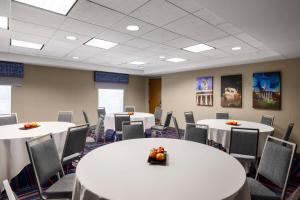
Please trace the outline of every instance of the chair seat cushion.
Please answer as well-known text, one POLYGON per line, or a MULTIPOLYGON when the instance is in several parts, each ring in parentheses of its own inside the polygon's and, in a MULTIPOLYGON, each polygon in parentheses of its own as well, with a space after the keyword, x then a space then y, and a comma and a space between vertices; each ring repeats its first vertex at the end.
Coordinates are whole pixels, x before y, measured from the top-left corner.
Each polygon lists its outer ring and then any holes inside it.
POLYGON ((252 178, 247 178, 247 182, 249 186, 250 190, 251 198, 251 200, 280 200, 280 197, 275 194, 275 193, 258 181, 252 178))
POLYGON ((166 128, 164 126, 156 125, 157 126, 152 126, 151 129, 152 130, 162 131, 166 128))
POLYGON ((46 198, 72 198, 72 192, 74 188, 75 180, 75 173, 71 174, 69 174, 64 176, 52 185, 46 190, 43 193, 46 198))

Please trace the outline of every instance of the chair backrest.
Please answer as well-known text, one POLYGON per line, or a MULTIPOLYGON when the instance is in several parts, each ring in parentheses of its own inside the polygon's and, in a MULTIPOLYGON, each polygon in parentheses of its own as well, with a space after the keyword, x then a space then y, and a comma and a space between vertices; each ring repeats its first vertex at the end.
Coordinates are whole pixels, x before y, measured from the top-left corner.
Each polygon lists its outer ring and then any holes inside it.
MULTIPOLYGON (((71 127, 68 130, 64 146, 63 152, 61 158, 61 162, 64 163, 64 162, 67 157, 71 157, 76 154, 81 156, 84 150, 85 145, 86 143, 86 139, 89 129, 89 125, 87 124, 83 125, 82 125, 71 127)), ((75 159, 78 157, 73 157, 73 160, 75 159)), ((68 161, 72 161, 72 160, 68 160, 68 161)))
POLYGON ((16 113, 12 113, 10 114, 6 114, 0 115, 0 126, 6 125, 17 124, 18 122, 17 115, 16 113))
POLYGON ((141 138, 145 138, 144 128, 143 123, 143 121, 123 121, 122 126, 122 140, 134 139, 141 138))
POLYGON ((8 199, 9 200, 18 200, 18 198, 14 192, 13 192, 9 183, 8 180, 4 180, 3 182, 4 188, 6 192, 8 199))
POLYGON ((230 142, 229 153, 251 156, 255 156, 255 160, 257 157, 258 147, 259 133, 259 129, 243 128, 232 127, 231 130, 230 142))
POLYGON ((192 124, 187 124, 185 133, 184 138, 185 140, 192 141, 204 144, 207 144, 208 138, 208 133, 209 127, 206 125, 198 124, 190 125, 192 124))
POLYGON ((130 115, 126 114, 116 114, 114 115, 115 121, 115 131, 117 132, 121 132, 122 130, 122 128, 123 122, 130 121, 130 115))
POLYGON ((180 129, 178 125, 178 123, 176 117, 172 116, 173 121, 175 130, 179 140, 180 138, 181 140, 180 129))
POLYGON ((263 115, 261 119, 261 123, 269 126, 273 126, 274 118, 274 116, 264 115, 263 115))
POLYGON ((271 136, 268 136, 265 144, 257 172, 256 176, 256 180, 260 174, 261 175, 269 180, 281 188, 283 188, 281 198, 284 199, 287 184, 294 155, 296 147, 296 144, 285 141, 271 136))
POLYGON ((172 115, 172 111, 171 111, 167 113, 164 125, 164 128, 166 128, 170 126, 171 119, 172 115))
POLYGON ((95 129, 96 142, 98 142, 99 138, 101 135, 102 134, 104 134, 104 119, 103 115, 100 115, 100 116, 97 121, 97 123, 95 129))
POLYGON ((83 114, 86 124, 90 124, 89 121, 87 113, 85 111, 81 111, 83 112, 83 114))
POLYGON ((58 114, 58 121, 61 122, 67 122, 72 123, 73 119, 73 112, 71 111, 59 111, 58 114))
POLYGON ((43 136, 34 138, 27 141, 26 140, 26 144, 30 160, 33 167, 34 174, 36 179, 39 191, 41 196, 43 195, 42 186, 43 185, 48 182, 48 179, 54 176, 59 174, 60 171, 64 176, 64 173, 60 160, 56 145, 55 144, 52 134, 48 134, 43 136))
POLYGON ((162 110, 160 106, 156 106, 155 109, 154 114, 155 120, 161 120, 162 114, 162 110))
POLYGON ((105 118, 106 112, 105 107, 98 107, 97 110, 98 118, 101 118, 99 117, 104 116, 105 118))
POLYGON ((288 127, 285 133, 282 138, 283 140, 288 141, 292 132, 293 126, 294 128, 294 123, 289 123, 288 127))
POLYGON ((190 123, 195 124, 194 115, 193 117, 193 112, 191 111, 187 112, 184 112, 185 119, 186 123, 190 123))
POLYGON ((216 113, 216 119, 229 119, 229 113, 216 113))
POLYGON ((132 106, 129 105, 125 106, 125 112, 135 112, 135 106, 132 106))

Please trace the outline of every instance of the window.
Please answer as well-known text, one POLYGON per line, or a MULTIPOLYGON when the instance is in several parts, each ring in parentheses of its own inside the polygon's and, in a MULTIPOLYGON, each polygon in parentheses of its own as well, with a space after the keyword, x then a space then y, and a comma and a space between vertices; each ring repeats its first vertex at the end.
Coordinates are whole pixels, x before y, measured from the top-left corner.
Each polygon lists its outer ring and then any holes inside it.
POLYGON ((122 89, 99 89, 98 92, 98 103, 99 107, 105 107, 106 113, 114 113, 123 112, 124 104, 124 90, 122 89))
POLYGON ((4 85, 0 85, 0 114, 6 114, 11 113, 11 86, 4 85))

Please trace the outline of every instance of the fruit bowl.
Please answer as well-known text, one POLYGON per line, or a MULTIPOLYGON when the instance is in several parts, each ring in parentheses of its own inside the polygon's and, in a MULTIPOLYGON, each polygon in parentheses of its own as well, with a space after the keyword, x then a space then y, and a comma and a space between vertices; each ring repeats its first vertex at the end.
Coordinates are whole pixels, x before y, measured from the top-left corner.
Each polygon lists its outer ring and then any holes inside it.
POLYGON ((128 112, 128 115, 134 115, 134 112, 128 112))
POLYGON ((225 123, 228 125, 236 126, 240 125, 237 121, 233 120, 230 120, 225 123))
POLYGON ((148 157, 148 161, 147 162, 152 165, 166 165, 167 157, 167 153, 164 148, 160 146, 161 147, 151 149, 150 152, 150 153, 148 157))
POLYGON ((40 126, 37 122, 27 122, 29 123, 25 123, 22 128, 21 126, 19 129, 22 130, 26 130, 36 128, 40 126))

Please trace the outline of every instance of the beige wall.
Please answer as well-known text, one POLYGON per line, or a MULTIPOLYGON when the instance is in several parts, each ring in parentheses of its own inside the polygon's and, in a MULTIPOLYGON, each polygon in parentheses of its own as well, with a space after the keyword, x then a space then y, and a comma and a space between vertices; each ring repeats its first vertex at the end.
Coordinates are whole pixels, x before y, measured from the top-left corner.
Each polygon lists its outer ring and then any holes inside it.
MULTIPOLYGON (((87 71, 65 69, 25 65, 25 74, 22 87, 13 87, 12 92, 12 111, 17 113, 20 122, 31 121, 48 121, 57 119, 58 110, 72 110, 74 113, 74 122, 79 124, 84 122, 82 110, 85 110, 88 114, 91 122, 96 123, 96 110, 98 106, 98 92, 94 85, 93 76, 93 72, 87 71)), ((145 111, 146 106, 145 103, 146 78, 138 76, 130 76, 128 87, 125 91, 125 98, 124 96, 125 105, 135 105, 138 111, 145 111)))
POLYGON ((187 72, 172 74, 162 76, 162 108, 164 112, 172 110, 177 118, 180 127, 184 128, 185 125, 183 112, 188 111, 193 111, 196 119, 215 118, 215 112, 229 112, 232 119, 259 121, 263 114, 275 115, 275 124, 276 134, 280 135, 287 127, 289 122, 295 122, 295 126, 293 131, 291 140, 299 144, 300 146, 300 59, 292 59, 294 60, 289 60, 269 62, 228 67, 213 69, 202 70, 187 72), (282 110, 280 111, 263 110, 253 109, 252 106, 252 76, 253 72, 273 71, 274 70, 280 70, 282 73, 282 110), (232 74, 243 74, 243 108, 222 108, 220 105, 221 100, 220 87, 220 79, 221 75, 229 75, 232 74), (196 99, 195 95, 196 79, 199 76, 214 76, 214 106, 212 107, 196 106, 196 99))

